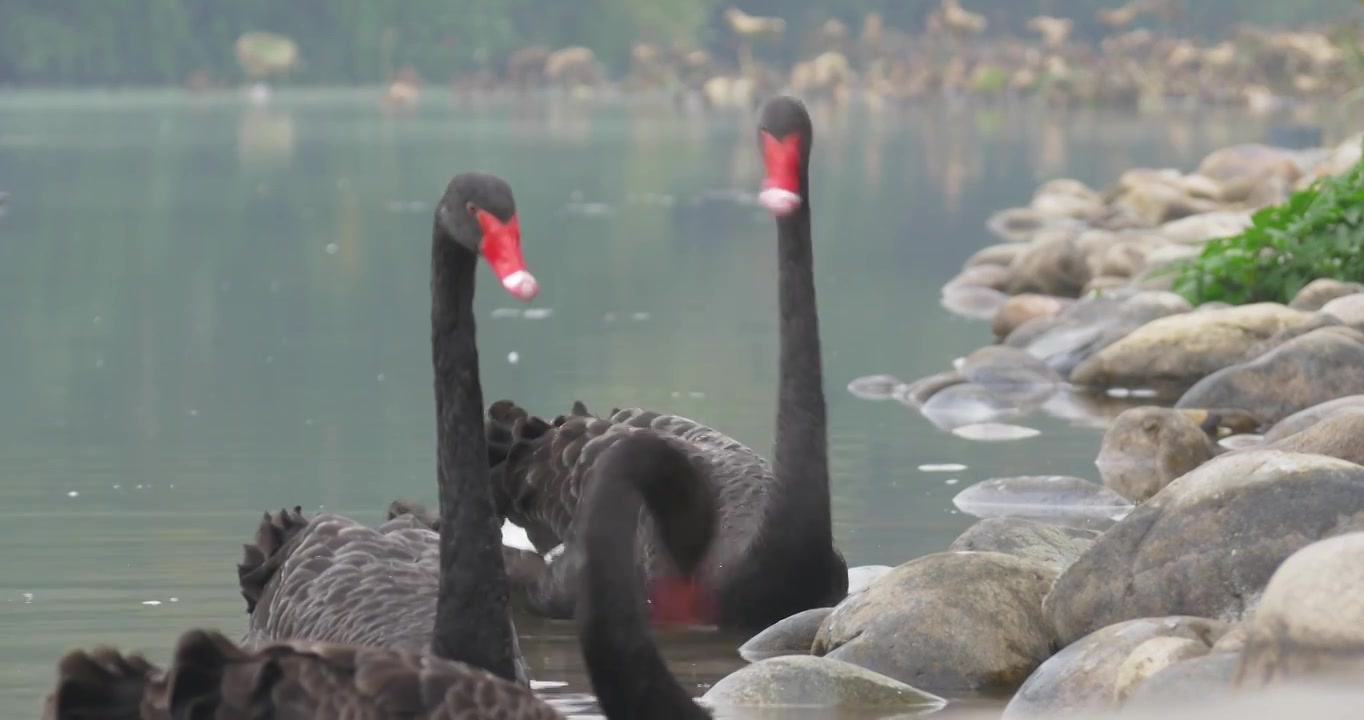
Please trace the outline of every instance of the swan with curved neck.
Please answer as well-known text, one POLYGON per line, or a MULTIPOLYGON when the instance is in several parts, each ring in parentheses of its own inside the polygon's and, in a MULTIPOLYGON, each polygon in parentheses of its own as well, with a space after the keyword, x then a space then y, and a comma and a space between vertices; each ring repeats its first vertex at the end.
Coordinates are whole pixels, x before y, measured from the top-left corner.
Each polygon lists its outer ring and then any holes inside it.
MULTIPOLYGON (((511 191, 502 180, 486 175, 461 175, 451 183, 438 213, 432 252, 432 335, 440 454, 440 579, 434 614, 433 656, 420 648, 293 639, 241 649, 217 632, 194 630, 182 635, 169 671, 108 648, 68 653, 59 666, 57 687, 48 699, 44 718, 51 720, 103 717, 112 720, 166 720, 170 718, 353 717, 375 720, 430 718, 562 718, 523 686, 508 680, 513 653, 499 526, 491 496, 472 308, 476 259, 482 253, 511 292, 524 299, 534 294, 534 280, 522 268, 511 191)), ((687 585, 707 553, 718 521, 707 460, 692 456, 680 440, 650 433, 621 435, 604 448, 582 489, 583 566, 577 589, 580 645, 599 702, 607 718, 709 718, 669 672, 650 633, 634 552, 643 507, 674 580, 687 585)), ((365 569, 386 535, 350 528, 368 547, 349 547, 346 542, 309 546, 311 523, 283 512, 288 538, 268 536, 283 545, 267 559, 277 567, 257 611, 272 601, 270 621, 282 630, 305 625, 304 611, 327 612, 335 625, 378 619, 367 610, 399 607, 390 599, 368 607, 359 595, 392 592, 375 571, 352 587, 337 585, 329 571, 350 561, 365 569), (321 595, 342 593, 333 607, 300 596, 287 603, 291 571, 321 595), (314 548, 329 550, 337 563, 322 563, 314 548)), ((434 534, 406 517, 406 525, 388 534, 434 534)))
POLYGON ((757 138, 766 171, 760 201, 772 212, 777 227, 779 354, 775 444, 771 462, 725 434, 687 418, 640 409, 615 410, 599 418, 577 402, 569 415, 543 421, 507 400, 495 402, 488 411, 489 446, 498 512, 525 529, 541 555, 562 544, 564 553, 547 563, 535 557, 512 571, 513 588, 526 593, 531 609, 549 617, 572 618, 576 601, 574 577, 582 564, 578 541, 581 490, 599 453, 596 446, 621 433, 658 432, 681 440, 692 455, 709 460, 721 518, 719 535, 703 565, 700 593, 680 594, 661 565, 653 560, 648 540, 639 557, 652 586, 654 614, 661 619, 756 631, 796 612, 835 604, 847 594, 847 565, 833 541, 827 444, 827 424, 813 267, 809 165, 814 129, 804 105, 790 97, 777 97, 763 107, 757 138))

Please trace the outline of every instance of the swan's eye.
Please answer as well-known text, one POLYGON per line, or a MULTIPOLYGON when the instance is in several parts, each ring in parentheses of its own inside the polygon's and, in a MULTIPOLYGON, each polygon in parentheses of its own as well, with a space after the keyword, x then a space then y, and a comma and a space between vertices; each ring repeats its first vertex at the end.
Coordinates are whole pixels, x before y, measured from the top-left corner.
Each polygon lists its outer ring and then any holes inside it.
POLYGON ((472 216, 477 216, 479 210, 475 204, 471 201, 466 203, 466 209, 468 213, 472 216))

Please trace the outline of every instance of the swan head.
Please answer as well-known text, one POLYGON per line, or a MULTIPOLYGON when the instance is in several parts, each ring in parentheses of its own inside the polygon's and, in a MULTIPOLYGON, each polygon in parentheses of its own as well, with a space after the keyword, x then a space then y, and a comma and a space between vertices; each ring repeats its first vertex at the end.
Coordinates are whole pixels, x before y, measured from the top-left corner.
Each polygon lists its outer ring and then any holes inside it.
POLYGON ((766 103, 762 111, 759 130, 759 139, 764 165, 764 178, 759 200, 774 216, 783 217, 791 214, 802 206, 806 174, 806 163, 813 139, 812 124, 807 111, 800 101, 788 96, 779 96, 766 103))
POLYGON ((509 185, 500 178, 486 173, 467 173, 455 177, 449 185, 437 211, 436 227, 466 250, 482 256, 493 270, 503 288, 515 298, 530 302, 538 293, 538 283, 526 267, 521 248, 521 238, 514 197, 509 185))

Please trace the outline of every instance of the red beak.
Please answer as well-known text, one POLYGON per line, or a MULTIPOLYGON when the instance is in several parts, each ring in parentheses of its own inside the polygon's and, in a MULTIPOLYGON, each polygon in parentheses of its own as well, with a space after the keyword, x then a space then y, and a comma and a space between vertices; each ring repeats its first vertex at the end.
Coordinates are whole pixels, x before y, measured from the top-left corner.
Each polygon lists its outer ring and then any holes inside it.
POLYGON ((800 161, 800 136, 796 133, 790 133, 780 141, 765 130, 761 131, 765 172, 762 191, 759 195, 759 201, 776 216, 785 216, 799 208, 802 202, 799 177, 800 161))
POLYGON ((475 213, 482 232, 481 253, 495 273, 503 286, 511 295, 523 301, 529 301, 538 294, 538 285, 535 279, 526 269, 522 254, 518 218, 514 214, 508 222, 504 223, 490 213, 480 209, 475 213))

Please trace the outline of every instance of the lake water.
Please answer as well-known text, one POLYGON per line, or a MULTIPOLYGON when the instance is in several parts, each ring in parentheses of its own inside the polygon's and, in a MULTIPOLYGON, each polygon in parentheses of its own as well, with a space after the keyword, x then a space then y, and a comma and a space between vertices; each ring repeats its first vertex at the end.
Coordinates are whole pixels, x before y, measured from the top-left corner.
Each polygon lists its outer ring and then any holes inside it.
MULTIPOLYGON (((10 193, 0 221, 0 540, 0 717, 32 717, 64 650, 103 643, 142 650, 163 663, 181 630, 208 625, 236 636, 246 625, 234 567, 263 510, 300 503, 377 523, 394 496, 434 499, 428 269, 431 211, 449 177, 479 168, 507 177, 517 193, 527 261, 543 288, 526 314, 484 277, 478 308, 486 398, 512 397, 539 413, 561 413, 577 398, 598 410, 639 404, 704 420, 758 449, 770 447, 776 403, 775 230, 753 199, 761 173, 750 115, 684 116, 664 102, 475 101, 428 89, 417 112, 396 118, 380 112, 376 91, 280 91, 267 107, 252 107, 238 95, 194 99, 179 93, 0 94, 0 192, 10 193)), ((816 140, 812 169, 817 273, 829 400, 836 538, 851 564, 896 564, 944 548, 973 520, 955 511, 951 498, 972 482, 1008 474, 1076 474, 1094 479, 1099 425, 1041 413, 1022 420, 1043 434, 1013 443, 976 443, 945 434, 902 404, 855 399, 845 385, 858 376, 888 372, 908 381, 940 370, 990 339, 988 324, 953 317, 938 306, 940 287, 973 251, 993 242, 983 223, 995 209, 1027 202, 1036 183, 1064 175, 1102 186, 1133 165, 1189 167, 1221 144, 1265 138, 1263 124, 1223 118, 933 107, 879 112, 814 109, 816 140), (931 463, 964 463, 960 472, 921 472, 931 463)), ((592 708, 570 625, 518 620, 536 679, 568 683, 550 691, 569 708, 592 708)), ((664 639, 675 672, 698 690, 740 665, 733 639, 693 633, 664 639)))

